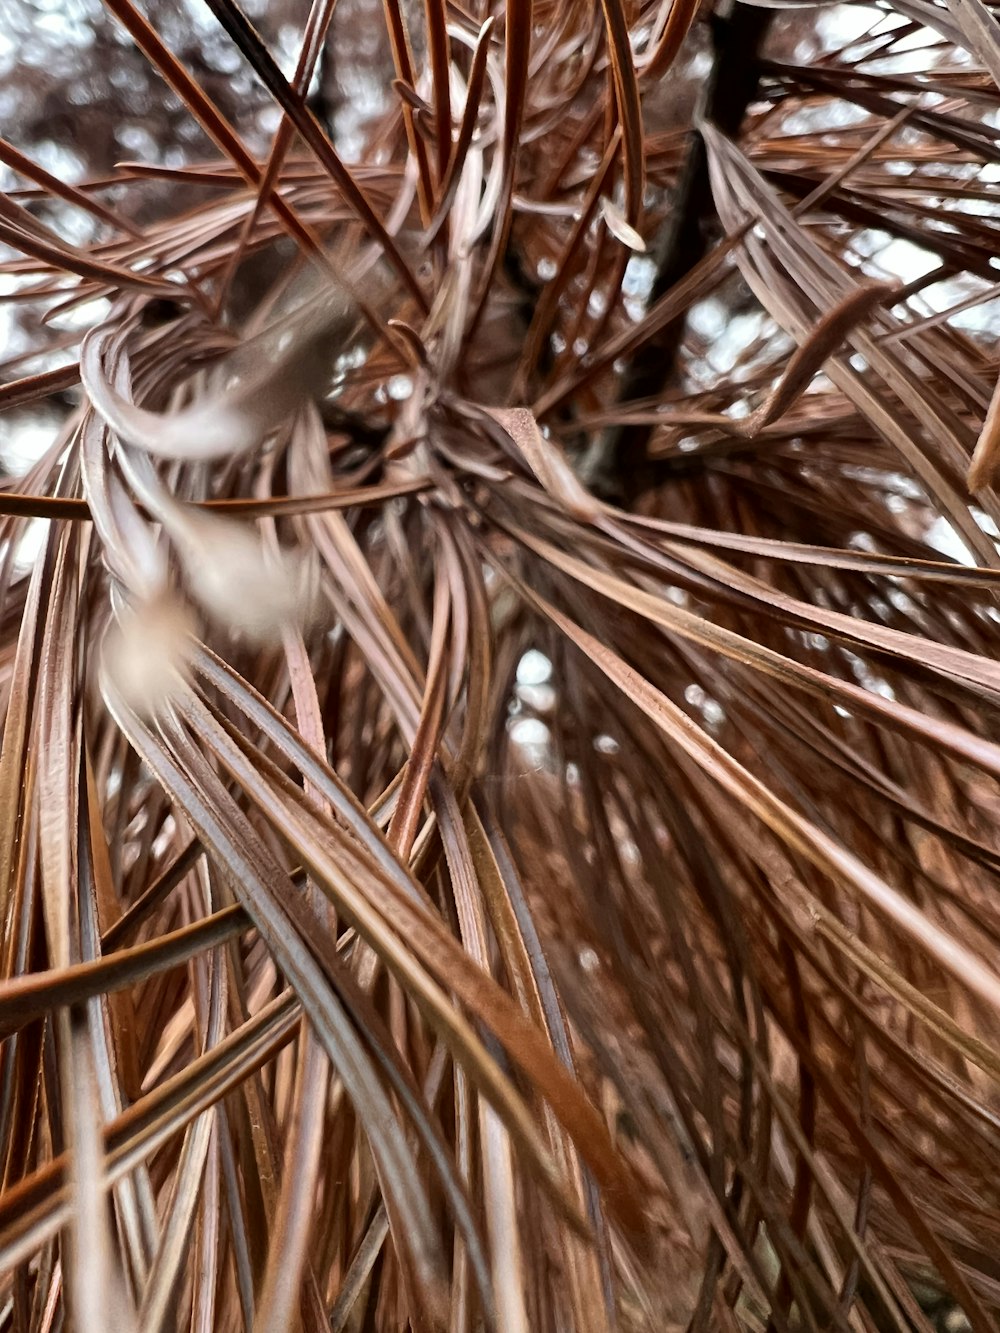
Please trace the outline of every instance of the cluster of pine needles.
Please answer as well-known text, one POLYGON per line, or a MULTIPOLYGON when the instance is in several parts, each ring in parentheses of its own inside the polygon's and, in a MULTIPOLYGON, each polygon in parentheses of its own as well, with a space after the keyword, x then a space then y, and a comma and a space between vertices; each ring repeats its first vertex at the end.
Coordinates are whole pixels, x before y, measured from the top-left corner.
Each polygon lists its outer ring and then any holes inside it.
POLYGON ((886 0, 838 37, 837 15, 680 0, 432 0, 355 6, 395 70, 351 157, 311 96, 337 0, 301 5, 297 61, 289 72, 233 0, 204 1, 274 104, 276 130, 262 155, 173 51, 139 0, 105 0, 106 8, 218 151, 186 166, 130 161, 103 179, 62 180, 14 143, 0 146, 17 186, 0 196, 3 291, 44 340, 0 365, 0 409, 62 414, 40 456, 0 490, 0 1333, 275 1331, 868 1333, 1000 1328, 1000 531, 997 296, 1000 292, 1000 24, 982 0, 886 0))

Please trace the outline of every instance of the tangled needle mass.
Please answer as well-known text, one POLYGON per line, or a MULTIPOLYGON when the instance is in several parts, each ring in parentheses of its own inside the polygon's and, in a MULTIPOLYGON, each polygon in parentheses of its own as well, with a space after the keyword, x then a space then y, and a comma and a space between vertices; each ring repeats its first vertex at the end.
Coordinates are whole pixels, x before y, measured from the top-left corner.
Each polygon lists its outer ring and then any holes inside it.
POLYGON ((0 265, 11 343, 0 371, 0 709, 0 1332, 211 1329, 544 1333, 996 1329, 1000 1316, 998 842, 997 498, 1000 26, 981 0, 803 8, 670 0, 260 3, 87 0, 77 9, 18 0, 0 26, 31 71, 1 150, 0 265), (127 123, 139 103, 155 134, 127 123))

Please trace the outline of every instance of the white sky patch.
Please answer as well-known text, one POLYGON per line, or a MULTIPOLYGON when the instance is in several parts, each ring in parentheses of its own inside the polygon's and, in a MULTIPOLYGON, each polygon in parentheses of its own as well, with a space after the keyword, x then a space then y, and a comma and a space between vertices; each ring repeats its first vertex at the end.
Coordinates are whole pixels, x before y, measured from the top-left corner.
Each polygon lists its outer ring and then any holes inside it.
POLYGON ((48 531, 50 519, 32 519, 28 523, 22 537, 18 540, 14 554, 14 573, 16 577, 28 574, 32 570, 44 544, 48 531))
POLYGON ((530 649, 521 656, 516 672, 517 683, 522 686, 536 686, 548 682, 552 674, 552 665, 547 656, 537 649, 530 649))
POLYGON ((978 562, 963 540, 959 536, 945 517, 938 517, 927 529, 926 540, 933 548, 964 565, 975 566, 978 562))
POLYGON ((688 325, 700 336, 706 339, 717 338, 723 333, 726 323, 727 309, 718 298, 707 298, 692 306, 688 313, 688 325))
POLYGON ((531 766, 535 768, 543 767, 549 753, 550 731, 543 721, 533 718, 523 718, 511 721, 508 725, 511 739, 520 749, 531 766))
POLYGON ((656 265, 654 260, 646 255, 633 254, 627 263, 622 286, 624 296, 646 301, 651 294, 656 274, 656 265))
POLYGON ((84 302, 61 313, 52 322, 53 326, 67 330, 72 329, 88 330, 101 320, 110 308, 110 302, 105 298, 96 298, 89 301, 84 302))
POLYGON ((933 271, 941 265, 937 256, 908 240, 897 238, 892 240, 879 251, 876 257, 878 267, 888 273, 899 278, 904 284, 914 281, 933 271))
POLYGON ((816 33, 824 50, 835 50, 866 35, 883 14, 874 6, 850 5, 835 5, 825 9, 817 16, 816 33))
POLYGON ((14 427, 0 419, 0 464, 9 475, 22 476, 38 460, 53 441, 58 426, 54 420, 43 416, 32 420, 18 423, 14 427))

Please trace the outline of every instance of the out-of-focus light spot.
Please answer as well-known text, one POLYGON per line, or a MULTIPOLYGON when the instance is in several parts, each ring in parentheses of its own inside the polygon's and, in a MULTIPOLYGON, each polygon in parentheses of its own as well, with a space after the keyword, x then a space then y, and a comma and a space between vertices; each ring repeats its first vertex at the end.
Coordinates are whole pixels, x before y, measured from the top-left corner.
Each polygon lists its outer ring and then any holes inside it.
POLYGON ((530 649, 522 655, 516 670, 516 677, 518 685, 529 686, 540 685, 550 680, 552 673, 552 664, 546 655, 536 649, 530 649))

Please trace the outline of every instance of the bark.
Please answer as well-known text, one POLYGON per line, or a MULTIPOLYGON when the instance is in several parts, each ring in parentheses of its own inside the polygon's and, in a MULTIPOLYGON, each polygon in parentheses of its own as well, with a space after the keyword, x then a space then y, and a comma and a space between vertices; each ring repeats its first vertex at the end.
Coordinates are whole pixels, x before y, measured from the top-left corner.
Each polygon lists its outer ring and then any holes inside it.
MULTIPOLYGON (((730 137, 737 134, 758 86, 761 70, 757 57, 773 11, 737 2, 711 20, 712 64, 706 83, 702 115, 730 137)), ((653 305, 705 255, 717 231, 706 152, 702 136, 695 130, 677 186, 675 205, 654 247, 658 270, 648 302, 653 305)), ((630 425, 610 428, 598 442, 597 456, 588 472, 591 486, 599 493, 631 507, 663 469, 646 458, 651 425, 630 425)), ((637 352, 625 376, 620 397, 622 402, 651 397, 663 391, 672 379, 685 324, 683 315, 668 325, 637 352)))

